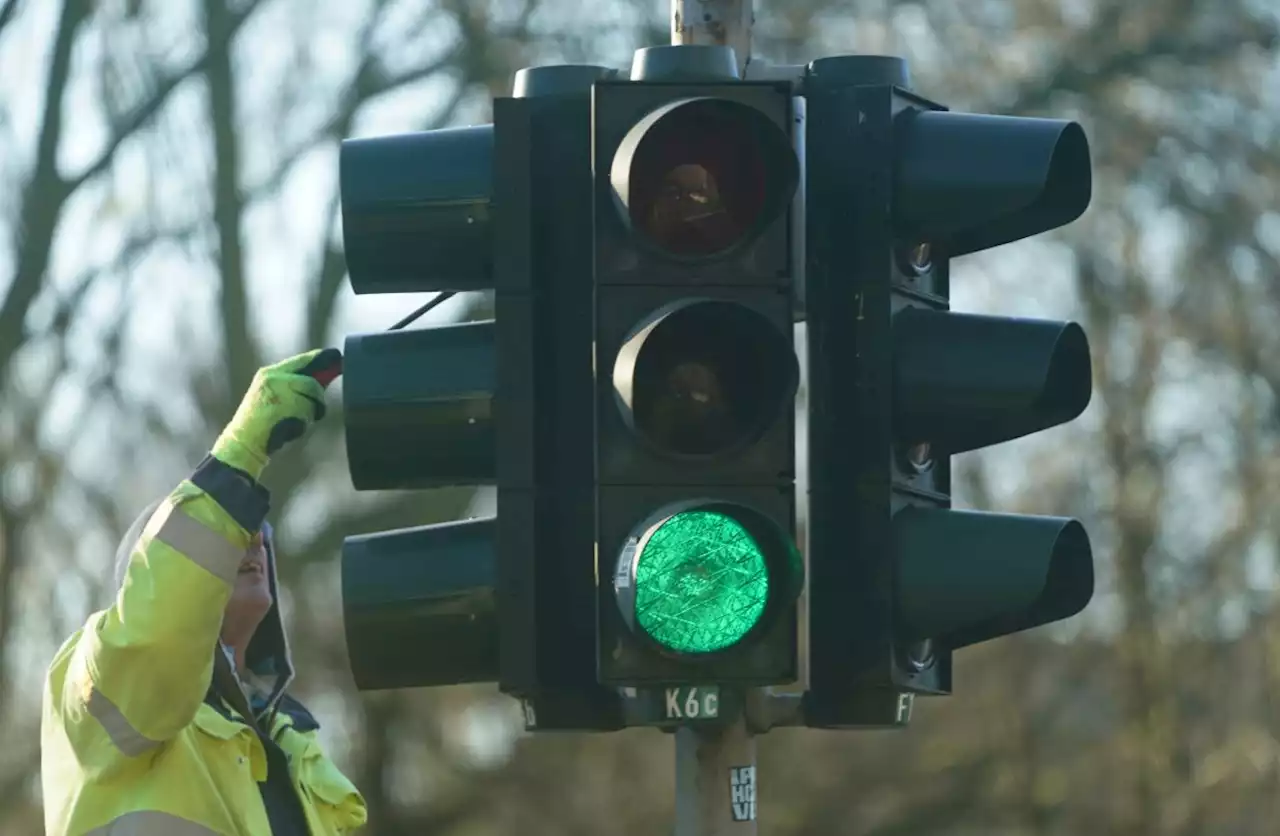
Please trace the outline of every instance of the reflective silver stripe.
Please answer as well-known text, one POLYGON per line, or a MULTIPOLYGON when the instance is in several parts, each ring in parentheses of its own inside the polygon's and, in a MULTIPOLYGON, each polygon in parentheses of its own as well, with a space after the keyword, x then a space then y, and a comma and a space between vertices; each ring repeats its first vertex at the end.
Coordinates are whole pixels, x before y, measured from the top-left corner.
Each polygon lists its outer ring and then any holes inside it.
POLYGON ((162 541, 211 573, 229 583, 233 583, 245 551, 236 547, 220 534, 197 521, 178 509, 170 500, 161 505, 144 530, 142 538, 153 538, 162 541))
POLYGON ((140 755, 158 746, 159 742, 151 740, 140 733, 128 720, 116 705, 95 688, 90 688, 87 704, 87 709, 90 715, 99 721, 114 745, 126 756, 133 757, 140 755))
POLYGON ((87 832, 84 836, 220 836, 217 832, 207 827, 170 814, 156 811, 136 811, 123 815, 106 825, 87 832))

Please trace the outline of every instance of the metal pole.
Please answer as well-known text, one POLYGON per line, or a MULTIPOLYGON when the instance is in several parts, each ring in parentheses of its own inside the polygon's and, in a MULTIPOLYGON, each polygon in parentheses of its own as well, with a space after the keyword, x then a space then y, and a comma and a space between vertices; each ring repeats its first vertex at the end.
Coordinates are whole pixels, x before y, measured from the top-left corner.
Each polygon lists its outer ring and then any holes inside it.
POLYGON ((733 47, 736 55, 740 74, 744 73, 751 54, 751 36, 754 19, 752 0, 671 0, 671 44, 676 45, 716 45, 733 47))
POLYGON ((676 730, 676 816, 675 836, 756 836, 756 744, 743 717, 739 716, 733 723, 721 726, 681 727, 676 730))
MULTIPOLYGON (((740 712, 728 725, 682 726, 676 730, 676 817, 675 836, 756 836, 756 745, 744 713, 740 712)), ((728 46, 734 49, 741 78, 751 57, 751 30, 754 22, 752 0, 671 0, 671 44, 676 45, 711 45, 728 46)))

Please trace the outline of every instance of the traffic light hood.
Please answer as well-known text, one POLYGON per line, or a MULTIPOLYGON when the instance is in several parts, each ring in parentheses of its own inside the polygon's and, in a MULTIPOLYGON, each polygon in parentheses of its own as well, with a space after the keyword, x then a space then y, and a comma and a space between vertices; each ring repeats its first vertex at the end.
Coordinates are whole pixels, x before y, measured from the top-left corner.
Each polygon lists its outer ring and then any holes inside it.
POLYGON ((495 322, 487 320, 420 329, 353 335, 345 340, 344 424, 348 466, 356 490, 415 489, 440 486, 491 483, 497 478, 494 402, 496 390, 495 322))
POLYGON ((492 124, 399 135, 344 140, 339 155, 339 176, 345 256, 355 294, 418 292, 435 290, 474 291, 492 286, 491 203, 494 160, 494 132, 492 124))
POLYGON ((1095 579, 1089 538, 1081 523, 1072 519, 910 507, 898 513, 892 520, 896 552, 895 619, 903 637, 914 641, 935 640, 948 649, 956 649, 1070 617, 1082 611, 1092 597, 1095 579))
POLYGON ((498 631, 496 605, 496 527, 493 517, 348 537, 342 546, 341 567, 342 606, 348 654, 355 683, 360 691, 498 681, 498 631))
POLYGON ((929 443, 936 453, 953 454, 979 449, 1066 423, 1079 416, 1090 402, 1092 390, 1091 360, 1087 338, 1079 324, 1043 320, 997 317, 906 307, 893 317, 894 434, 901 443, 929 443))
POLYGON ((1080 125, 1072 121, 933 111, 906 110, 898 117, 898 154, 895 163, 894 221, 903 235, 942 246, 948 256, 958 256, 991 248, 1061 227, 1082 215, 1091 200, 1091 167, 1088 141, 1080 125))

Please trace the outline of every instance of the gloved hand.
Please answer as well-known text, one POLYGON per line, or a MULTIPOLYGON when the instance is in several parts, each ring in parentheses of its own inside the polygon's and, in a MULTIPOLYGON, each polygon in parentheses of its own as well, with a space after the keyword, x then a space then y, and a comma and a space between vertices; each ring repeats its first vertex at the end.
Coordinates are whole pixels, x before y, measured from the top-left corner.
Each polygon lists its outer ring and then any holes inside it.
POLYGON ((268 463, 270 456, 286 444, 303 436, 310 425, 322 419, 326 412, 323 400, 326 386, 342 373, 342 354, 335 348, 313 350, 260 369, 256 374, 236 413, 215 442, 211 454, 226 464, 244 471, 257 481, 268 463))

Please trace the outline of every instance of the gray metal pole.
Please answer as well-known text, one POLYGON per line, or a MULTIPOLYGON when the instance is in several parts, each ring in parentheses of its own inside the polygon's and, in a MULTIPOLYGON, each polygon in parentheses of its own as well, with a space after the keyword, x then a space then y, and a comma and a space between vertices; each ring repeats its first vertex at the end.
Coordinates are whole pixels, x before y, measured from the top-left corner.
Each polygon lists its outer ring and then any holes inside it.
POLYGON ((753 21, 753 0, 671 0, 671 41, 672 45, 716 45, 733 47, 736 55, 740 74, 744 72, 751 55, 751 37, 753 21))
POLYGON ((756 743, 743 717, 739 716, 733 723, 721 726, 681 727, 676 730, 676 816, 675 836, 756 836, 756 743))
MULTIPOLYGON (((745 715, 741 712, 727 725, 682 726, 676 730, 676 814, 675 836, 756 836, 756 745, 745 715)), ((751 57, 752 0, 671 0, 671 41, 672 45, 710 45, 729 46, 734 49, 741 78, 751 57)))

